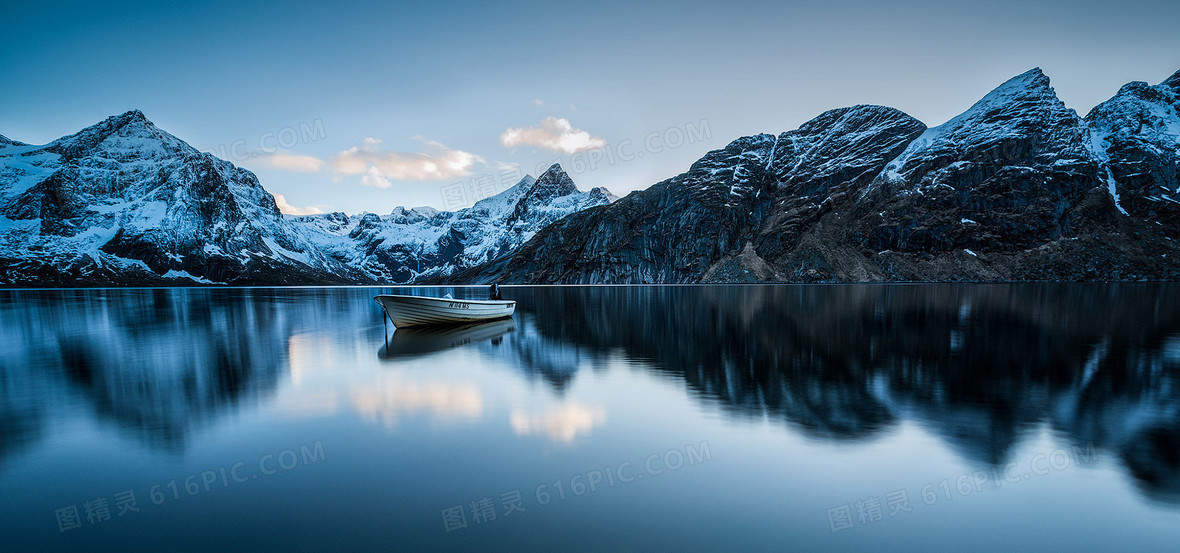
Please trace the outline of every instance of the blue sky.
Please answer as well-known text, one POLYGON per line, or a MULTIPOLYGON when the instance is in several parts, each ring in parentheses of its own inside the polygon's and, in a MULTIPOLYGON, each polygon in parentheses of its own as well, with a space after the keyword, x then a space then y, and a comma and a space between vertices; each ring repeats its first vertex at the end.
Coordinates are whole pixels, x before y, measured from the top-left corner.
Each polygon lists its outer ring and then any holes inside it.
POLYGON ((1180 68, 1180 2, 1127 0, 1118 2, 1006 0, 995 2, 682 2, 665 4, 517 2, 345 2, 261 4, 242 2, 5 3, 0 10, 0 135, 41 144, 120 112, 139 108, 160 127, 195 145, 255 171, 266 188, 297 209, 389 212, 395 205, 456 207, 503 186, 515 174, 562 161, 581 189, 602 185, 621 195, 679 173, 704 153, 742 135, 789 130, 827 109, 862 103, 892 105, 934 126, 957 114, 1002 81, 1037 65, 1045 70, 1062 100, 1083 114, 1130 80, 1158 82, 1180 68))

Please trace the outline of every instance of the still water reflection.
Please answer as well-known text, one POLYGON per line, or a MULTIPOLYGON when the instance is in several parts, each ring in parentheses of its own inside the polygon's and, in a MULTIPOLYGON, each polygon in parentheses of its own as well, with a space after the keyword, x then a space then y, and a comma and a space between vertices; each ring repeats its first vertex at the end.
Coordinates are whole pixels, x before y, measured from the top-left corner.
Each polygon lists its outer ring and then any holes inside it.
MULTIPOLYGON (((940 544, 968 551, 1045 548, 1173 550, 1180 526, 1180 286, 1144 285, 996 285, 511 288, 504 294, 520 303, 512 320, 441 330, 385 329, 373 294, 407 289, 157 289, 0 292, 0 525, 9 551, 512 550, 840 551, 858 547, 907 552, 940 544)), ((423 288, 413 293, 478 297, 484 290, 423 288)))

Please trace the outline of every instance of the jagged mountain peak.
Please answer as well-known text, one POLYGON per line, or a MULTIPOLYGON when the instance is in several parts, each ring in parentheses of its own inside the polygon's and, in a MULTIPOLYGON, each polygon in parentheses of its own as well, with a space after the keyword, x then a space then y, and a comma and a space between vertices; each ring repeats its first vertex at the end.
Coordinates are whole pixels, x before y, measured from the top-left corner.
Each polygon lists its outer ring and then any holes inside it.
POLYGON ((559 163, 554 163, 539 177, 529 186, 521 201, 528 204, 547 203, 558 197, 570 195, 578 191, 572 179, 564 170, 559 163))
POLYGON ((1169 78, 1165 79, 1161 84, 1169 86, 1176 89, 1180 90, 1180 70, 1175 71, 1169 78))
POLYGON ((124 124, 130 123, 132 122, 151 123, 142 111, 138 109, 132 109, 118 115, 109 117, 108 119, 114 119, 120 121, 124 124))
POLYGON ((1110 99, 1091 110, 1090 114, 1086 114, 1089 120, 1091 114, 1102 111, 1102 108, 1108 108, 1114 103, 1134 99, 1165 103, 1171 103, 1180 90, 1175 90, 1165 82, 1158 85, 1153 86, 1143 81, 1132 81, 1122 86, 1116 94, 1110 99))
POLYGON ((197 150, 178 138, 157 127, 137 108, 118 115, 111 116, 76 133, 59 138, 46 146, 46 150, 60 154, 67 158, 77 158, 90 154, 106 143, 104 150, 131 151, 137 156, 148 150, 169 155, 189 155, 196 154, 197 150))
POLYGON ((254 173, 196 149, 154 125, 140 110, 132 110, 106 119, 46 145, 14 149, 5 137, 0 146, 0 214, 13 222, 0 230, 0 266, 20 267, 0 274, 0 281, 172 284, 185 283, 407 282, 422 277, 449 273, 514 251, 543 227, 571 213, 610 202, 614 197, 603 189, 582 194, 559 164, 552 165, 537 179, 527 176, 505 191, 454 212, 425 207, 397 208, 387 216, 367 212, 352 216, 339 213, 285 219, 254 173))
MULTIPOLYGON (((1154 86, 1142 81, 1133 81, 1122 86, 1112 98, 1096 106, 1084 118, 1096 132, 1109 131, 1113 132, 1134 128, 1136 134, 1146 126, 1166 130, 1171 130, 1172 134, 1180 134, 1180 130, 1174 123, 1178 116, 1177 109, 1180 105, 1180 89, 1173 88, 1168 81, 1154 86)), ((1177 81, 1180 85, 1180 79, 1173 75, 1177 81)))
POLYGON ((1153 220, 1162 225, 1180 218, 1174 207, 1177 203, 1180 184, 1180 114, 1180 76, 1179 72, 1155 87, 1140 80, 1122 86, 1115 96, 1093 108, 1085 119, 1091 138, 1090 144, 1095 158, 1103 165, 1108 189, 1118 208, 1124 214, 1153 220), (1130 196, 1124 200, 1120 199, 1123 195, 1130 196))
POLYGON ((457 281, 528 283, 656 283, 683 282, 937 280, 1088 280, 1104 278, 1174 278, 1178 266, 1174 236, 1180 212, 1172 191, 1179 189, 1177 151, 1175 104, 1156 101, 1178 96, 1172 87, 1134 83, 1123 88, 1127 97, 1111 103, 1110 125, 1128 138, 1094 149, 1091 128, 1057 97, 1048 77, 1036 67, 1004 81, 962 113, 933 129, 890 107, 858 106, 828 110, 791 132, 745 136, 701 157, 687 172, 633 193, 616 203, 576 213, 545 228, 516 253, 463 273, 457 281))
POLYGON ((992 90, 965 112, 948 123, 974 116, 993 114, 999 111, 1027 108, 1030 104, 1041 107, 1064 108, 1064 104, 1060 101, 1050 83, 1049 77, 1042 72, 1040 68, 1034 68, 1009 79, 992 90))
POLYGON ((1146 81, 1132 81, 1125 84, 1121 87, 1119 89, 1115 96, 1121 96, 1130 94, 1134 94, 1144 89, 1152 88, 1146 81))
POLYGON ((1050 79, 1038 68, 1034 68, 1009 79, 996 87, 962 113, 956 116, 939 126, 930 128, 931 133, 943 134, 955 130, 969 130, 980 124, 1032 124, 1041 123, 1036 116, 1047 113, 1056 117, 1077 115, 1072 109, 1066 108, 1050 85, 1050 79))
POLYGON ((1050 80, 1040 67, 1034 67, 1026 71, 1013 77, 1006 81, 997 88, 1020 86, 1027 88, 1042 88, 1049 87, 1050 80))
POLYGON ((929 128, 910 144, 903 153, 888 165, 882 175, 887 181, 912 180, 926 176, 956 161, 966 161, 966 152, 990 152, 984 156, 996 163, 1016 164, 1021 157, 1030 157, 1030 148, 1043 151, 1069 152, 1072 157, 1085 156, 1082 152, 1085 130, 1081 117, 1058 98, 1047 76, 1038 68, 1033 68, 1002 83, 962 113, 935 127, 929 128))
POLYGON ((4 135, 0 135, 0 147, 11 146, 27 146, 28 144, 10 139, 4 135))
POLYGON ((527 173, 516 184, 497 194, 479 200, 470 208, 466 210, 460 210, 460 214, 465 211, 468 215, 485 216, 495 213, 503 214, 510 213, 519 199, 528 193, 537 180, 527 173))
POLYGON ((551 186, 556 185, 562 187, 573 187, 573 182, 570 176, 567 174, 559 163, 554 163, 537 179, 533 186, 551 186))
POLYGON ((101 121, 85 128, 78 132, 59 139, 59 141, 68 139, 72 137, 93 136, 106 136, 124 127, 132 125, 144 130, 151 129, 156 129, 155 125, 138 109, 134 109, 117 115, 112 115, 101 121))
POLYGON ((602 198, 607 203, 612 203, 618 199, 618 196, 612 193, 605 187, 596 187, 590 190, 591 197, 602 198))

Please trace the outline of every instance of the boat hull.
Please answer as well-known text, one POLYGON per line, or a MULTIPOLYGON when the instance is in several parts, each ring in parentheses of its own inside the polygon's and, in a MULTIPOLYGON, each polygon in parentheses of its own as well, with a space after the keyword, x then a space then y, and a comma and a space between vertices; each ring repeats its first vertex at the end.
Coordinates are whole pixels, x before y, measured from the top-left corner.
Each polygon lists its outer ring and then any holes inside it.
POLYGON ((466 300, 417 296, 395 295, 379 295, 373 299, 381 305, 395 326, 401 328, 406 327, 457 324, 486 321, 511 317, 515 309, 515 301, 507 300, 466 300))

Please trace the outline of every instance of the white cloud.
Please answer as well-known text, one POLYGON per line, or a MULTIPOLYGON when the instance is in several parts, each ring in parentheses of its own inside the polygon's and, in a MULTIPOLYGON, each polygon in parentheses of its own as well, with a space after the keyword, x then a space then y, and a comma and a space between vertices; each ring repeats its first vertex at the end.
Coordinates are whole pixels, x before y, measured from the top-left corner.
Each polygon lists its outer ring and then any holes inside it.
POLYGON ((595 136, 584 130, 573 128, 569 120, 550 116, 542 120, 536 127, 509 128, 500 135, 500 141, 503 146, 510 147, 521 145, 529 145, 567 154, 598 148, 605 146, 605 140, 595 136))
POLYGON ((292 205, 288 202, 282 194, 273 194, 277 206, 282 213, 289 215, 310 215, 324 213, 321 209, 313 206, 300 208, 292 205))
POLYGON ((348 175, 363 175, 362 184, 384 188, 390 185, 390 180, 441 180, 470 175, 472 166, 477 162, 484 162, 480 156, 466 151, 451 149, 435 141, 423 139, 428 151, 408 153, 376 150, 376 146, 382 143, 380 139, 366 138, 362 146, 349 148, 333 158, 332 165, 337 172, 348 175))
POLYGON ((541 106, 545 104, 544 103, 542 100, 538 99, 534 99, 533 98, 532 103, 537 106, 541 106))
POLYGON ((311 156, 275 153, 274 154, 262 155, 254 160, 258 163, 279 170, 297 172, 319 172, 325 165, 324 161, 311 156))
POLYGON ((370 186, 380 188, 389 188, 391 184, 390 180, 386 178, 378 168, 370 166, 361 178, 361 183, 366 186, 370 186))

